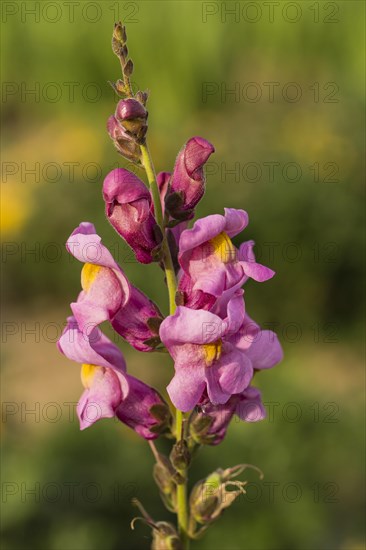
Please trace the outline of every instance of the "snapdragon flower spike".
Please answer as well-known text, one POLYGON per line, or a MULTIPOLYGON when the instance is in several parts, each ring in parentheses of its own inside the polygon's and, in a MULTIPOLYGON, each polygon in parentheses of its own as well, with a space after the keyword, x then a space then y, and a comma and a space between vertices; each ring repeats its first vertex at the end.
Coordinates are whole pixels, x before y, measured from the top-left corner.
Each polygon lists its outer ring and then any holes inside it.
POLYGON ((191 428, 190 432, 196 442, 200 444, 216 445, 222 442, 226 435, 230 422, 235 414, 242 420, 248 422, 255 422, 263 420, 266 416, 266 411, 262 402, 260 390, 252 386, 248 386, 242 393, 233 395, 226 404, 218 405, 213 405, 208 398, 206 393, 203 395, 191 421, 191 428))
POLYGON ((85 390, 81 397, 77 406, 77 410, 81 431, 102 418, 109 418, 116 417, 146 439, 155 439, 161 431, 165 430, 169 421, 169 413, 167 405, 157 391, 135 378, 127 374, 125 361, 121 352, 96 326, 88 336, 80 330, 74 317, 70 317, 58 343, 59 350, 68 358, 82 364, 81 377, 85 390))
POLYGON ((225 404, 233 394, 240 393, 249 385, 253 374, 252 363, 245 353, 235 347, 229 340, 230 334, 242 324, 245 314, 242 293, 231 298, 227 306, 227 316, 224 320, 219 316, 205 310, 193 310, 183 306, 178 306, 174 315, 167 317, 160 326, 160 337, 175 362, 175 375, 167 388, 168 393, 175 407, 184 412, 190 411, 199 401, 205 389, 212 404, 225 404))
POLYGON ((101 238, 96 233, 94 225, 88 222, 83 222, 74 230, 67 241, 66 245, 67 251, 84 264, 81 274, 82 291, 79 295, 77 302, 71 303, 71 308, 81 330, 86 333, 90 328, 114 317, 118 310, 124 307, 130 298, 131 288, 129 281, 108 250, 101 242, 101 238))
POLYGON ((106 206, 106 214, 110 222, 114 228, 125 240, 132 249, 138 261, 145 264, 151 263, 155 259, 154 254, 158 251, 162 238, 159 232, 157 223, 151 211, 151 196, 149 191, 140 179, 126 169, 118 168, 113 170, 106 176, 103 186, 103 195, 106 206))
POLYGON ((179 220, 190 219, 194 217, 194 209, 202 197, 205 191, 205 179, 203 167, 210 156, 215 150, 212 144, 200 137, 192 137, 184 146, 178 155, 169 187, 165 200, 166 207, 172 217, 179 220))
POLYGON ((256 262, 253 251, 254 241, 243 243, 238 251, 230 239, 240 233, 248 225, 248 214, 243 210, 225 208, 225 216, 216 214, 197 220, 191 229, 186 229, 181 235, 179 243, 179 262, 182 269, 178 289, 184 294, 184 303, 187 307, 210 309, 218 297, 226 296, 226 302, 234 292, 244 284, 249 277, 261 282, 270 279, 275 274, 272 270, 256 262))

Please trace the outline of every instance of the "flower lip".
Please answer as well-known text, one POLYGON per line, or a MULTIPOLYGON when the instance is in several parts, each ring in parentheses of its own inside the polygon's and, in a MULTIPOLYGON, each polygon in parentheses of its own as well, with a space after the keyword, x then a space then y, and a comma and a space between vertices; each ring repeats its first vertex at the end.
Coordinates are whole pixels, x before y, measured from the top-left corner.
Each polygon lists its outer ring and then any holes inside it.
POLYGON ((94 365, 100 367, 110 368, 122 373, 126 372, 126 364, 122 353, 119 348, 112 343, 100 330, 98 327, 94 327, 88 334, 83 331, 81 331, 74 316, 67 317, 67 324, 62 334, 57 343, 60 352, 70 359, 78 363, 94 365))
POLYGON ((82 278, 87 287, 99 275, 107 272, 104 268, 110 269, 116 284, 120 285, 120 308, 128 302, 131 291, 131 286, 126 276, 109 251, 102 243, 100 237, 96 233, 94 225, 88 222, 82 222, 72 233, 68 239, 66 245, 68 252, 81 262, 87 264, 87 268, 82 273, 82 278))
POLYGON ((120 204, 127 204, 139 199, 145 198, 151 203, 151 197, 149 191, 141 180, 131 172, 122 168, 116 168, 109 173, 104 180, 103 187, 103 194, 104 200, 108 203, 112 203, 116 201, 120 204))
POLYGON ((199 180, 202 178, 202 167, 207 161, 211 154, 215 152, 214 146, 204 138, 196 136, 188 140, 184 148, 184 161, 187 172, 192 179, 199 180))

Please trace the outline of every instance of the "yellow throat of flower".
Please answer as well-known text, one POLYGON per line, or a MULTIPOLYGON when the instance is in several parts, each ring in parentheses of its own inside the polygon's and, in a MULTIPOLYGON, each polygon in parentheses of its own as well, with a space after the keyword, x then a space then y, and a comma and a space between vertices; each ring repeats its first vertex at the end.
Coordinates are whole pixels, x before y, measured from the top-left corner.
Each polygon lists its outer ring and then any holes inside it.
POLYGON ((203 345, 205 357, 205 362, 207 367, 211 367, 213 363, 220 358, 222 350, 222 340, 220 339, 215 342, 210 344, 207 344, 203 345))
POLYGON ((213 248, 213 253, 218 256, 223 263, 229 263, 235 261, 236 257, 236 250, 230 238, 225 232, 221 232, 221 233, 209 241, 209 242, 213 248))
POLYGON ((93 382, 93 380, 97 371, 97 369, 102 368, 91 364, 82 364, 81 371, 81 380, 83 385, 86 389, 90 388, 93 382))
POLYGON ((82 269, 81 274, 81 283, 83 290, 87 292, 90 288, 95 279, 100 271, 101 271, 102 267, 94 264, 89 263, 85 263, 82 269))

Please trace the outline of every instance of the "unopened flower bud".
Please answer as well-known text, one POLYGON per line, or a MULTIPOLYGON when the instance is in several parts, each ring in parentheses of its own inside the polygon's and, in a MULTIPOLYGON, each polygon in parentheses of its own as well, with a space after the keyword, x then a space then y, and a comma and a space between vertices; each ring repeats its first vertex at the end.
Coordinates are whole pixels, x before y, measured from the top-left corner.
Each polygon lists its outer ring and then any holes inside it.
POLYGON ((115 117, 119 123, 132 139, 133 138, 141 140, 145 135, 147 130, 147 126, 146 122, 148 114, 144 106, 138 101, 132 98, 120 100, 116 108, 115 117))
POLYGON ((127 40, 126 30, 125 26, 123 26, 121 22, 119 22, 114 24, 113 37, 117 40, 122 43, 125 43, 127 40))
POLYGON ((132 75, 134 66, 132 61, 130 58, 125 65, 123 69, 123 74, 128 77, 129 77, 132 75))
POLYGON ((147 118, 147 112, 144 106, 138 101, 132 98, 127 99, 119 101, 116 110, 116 117, 120 122, 137 118, 147 118))
POLYGON ((178 155, 175 165, 170 185, 170 189, 166 196, 166 207, 172 217, 180 220, 191 219, 194 215, 194 208, 202 197, 205 190, 205 181, 203 167, 210 156, 214 151, 213 145, 204 139, 199 137, 194 137, 188 141, 178 155))
POLYGON ((117 149, 125 158, 134 162, 138 162, 140 158, 141 153, 140 146, 136 142, 125 130, 120 124, 117 120, 115 116, 112 115, 108 120, 107 125, 107 130, 114 143, 114 144, 117 149))
POLYGON ((187 444, 185 440, 179 440, 173 447, 170 455, 170 459, 174 467, 179 471, 183 470, 190 465, 191 456, 187 444))
POLYGON ((162 500, 169 511, 176 512, 176 487, 178 482, 183 482, 183 479, 178 472, 177 473, 172 464, 168 458, 160 453, 156 453, 157 462, 154 466, 153 471, 154 480, 159 488, 162 500))
POLYGON ((199 444, 214 445, 220 444, 226 434, 229 425, 235 412, 237 404, 239 400, 237 396, 233 395, 225 404, 219 405, 213 405, 207 397, 203 399, 196 409, 192 416, 190 426, 190 433, 194 441, 199 444))
POLYGON ((135 96, 138 101, 144 105, 146 105, 146 103, 148 99, 148 95, 149 95, 147 91, 143 92, 144 91, 138 91, 135 96))

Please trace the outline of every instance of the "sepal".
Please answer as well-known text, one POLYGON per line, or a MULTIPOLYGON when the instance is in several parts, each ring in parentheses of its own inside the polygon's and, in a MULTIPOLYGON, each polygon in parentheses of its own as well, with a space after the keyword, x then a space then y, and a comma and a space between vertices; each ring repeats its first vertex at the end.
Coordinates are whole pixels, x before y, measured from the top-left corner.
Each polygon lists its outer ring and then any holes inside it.
POLYGON ((192 538, 198 538, 213 522, 219 518, 224 510, 229 507, 241 494, 245 494, 245 486, 248 481, 240 481, 232 479, 242 473, 245 469, 250 468, 254 469, 259 472, 261 480, 263 478, 263 474, 257 467, 246 464, 242 464, 224 470, 220 468, 216 470, 206 478, 196 483, 192 490, 190 497, 191 523, 191 527, 189 535, 192 538), (202 527, 197 530, 195 525, 199 523, 202 527))
POLYGON ((155 522, 152 518, 146 511, 142 505, 137 499, 133 499, 132 503, 137 506, 142 514, 142 517, 135 517, 131 522, 131 529, 134 529, 136 521, 142 521, 152 529, 153 539, 151 549, 154 550, 183 550, 183 544, 175 528, 172 524, 163 521, 159 522, 155 522))

